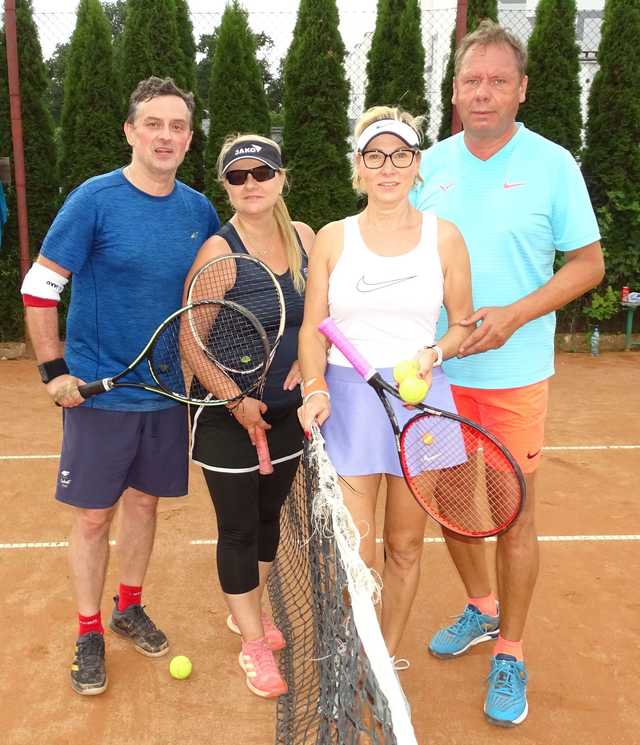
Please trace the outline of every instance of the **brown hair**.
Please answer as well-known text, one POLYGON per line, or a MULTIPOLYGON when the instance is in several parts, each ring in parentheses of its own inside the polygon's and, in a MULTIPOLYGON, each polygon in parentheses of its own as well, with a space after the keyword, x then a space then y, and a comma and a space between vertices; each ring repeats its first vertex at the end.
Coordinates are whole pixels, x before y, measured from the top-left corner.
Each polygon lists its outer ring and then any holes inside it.
POLYGON ((455 75, 458 75, 463 62, 463 58, 470 48, 476 45, 484 47, 491 45, 504 45, 510 47, 514 52, 519 73, 522 79, 526 74, 527 60, 527 50, 521 40, 508 30, 489 19, 484 19, 473 32, 467 34, 462 40, 455 53, 454 64, 455 75))
POLYGON ((184 102, 188 109, 190 114, 190 125, 192 128, 193 117, 195 110, 195 99, 193 94, 180 89, 170 77, 166 78, 161 78, 154 76, 148 78, 139 82, 129 98, 129 105, 126 122, 133 124, 137 112, 137 108, 140 103, 162 96, 175 96, 181 98, 184 102))
MULTIPOLYGON (((287 207, 282 195, 279 195, 274 207, 274 215, 275 221, 284 243, 287 261, 295 289, 301 294, 304 290, 305 282, 302 270, 302 261, 300 244, 287 207)), ((221 148, 217 161, 217 176, 220 183, 225 180, 222 172, 224 157, 232 147, 245 140, 263 142, 272 146, 281 152, 280 146, 274 140, 255 134, 236 134, 227 136, 221 148)), ((288 185, 285 168, 278 169, 285 177, 285 185, 288 185)))

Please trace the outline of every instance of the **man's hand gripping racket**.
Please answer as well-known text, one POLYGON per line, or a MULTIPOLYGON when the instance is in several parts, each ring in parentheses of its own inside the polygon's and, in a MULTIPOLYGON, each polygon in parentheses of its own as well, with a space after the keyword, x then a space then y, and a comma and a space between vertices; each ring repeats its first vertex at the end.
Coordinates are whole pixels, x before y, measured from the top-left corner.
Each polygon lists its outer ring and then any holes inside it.
POLYGON ((473 537, 484 537, 496 535, 508 529, 519 515, 524 502, 526 490, 524 476, 512 455, 491 433, 473 422, 457 415, 418 403, 414 406, 419 412, 400 429, 389 396, 402 400, 397 389, 383 379, 339 329, 333 320, 328 318, 318 326, 323 335, 336 346, 378 395, 390 420, 394 433, 403 475, 413 495, 424 510, 441 525, 457 534, 473 537))

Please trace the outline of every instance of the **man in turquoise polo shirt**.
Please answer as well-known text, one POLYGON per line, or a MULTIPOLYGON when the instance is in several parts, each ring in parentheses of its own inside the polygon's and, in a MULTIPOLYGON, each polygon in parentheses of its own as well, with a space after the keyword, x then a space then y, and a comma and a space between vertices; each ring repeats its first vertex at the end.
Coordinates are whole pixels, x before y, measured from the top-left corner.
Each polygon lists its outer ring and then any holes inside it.
POLYGON ((526 673, 522 645, 524 627, 538 571, 538 545, 534 519, 535 477, 543 442, 549 378, 554 372, 555 310, 601 282, 604 270, 598 226, 580 170, 569 152, 514 121, 527 90, 526 51, 518 39, 491 21, 483 21, 474 33, 466 35, 456 53, 453 99, 465 131, 438 143, 422 154, 422 184, 412 193, 414 205, 455 223, 464 236, 471 262, 475 313, 463 322, 477 327, 460 349, 459 357, 444 364, 460 413, 486 426, 508 446, 525 474, 528 493, 524 511, 514 526, 498 539, 496 559, 497 595, 492 592, 482 541, 466 539, 444 532, 447 546, 467 591, 467 606, 454 624, 438 631, 429 642, 429 651, 438 658, 449 659, 461 655, 480 642, 497 639, 493 653, 484 710, 490 723, 513 727, 527 717, 526 673), (553 271, 556 250, 563 252, 565 261, 558 273, 553 271))

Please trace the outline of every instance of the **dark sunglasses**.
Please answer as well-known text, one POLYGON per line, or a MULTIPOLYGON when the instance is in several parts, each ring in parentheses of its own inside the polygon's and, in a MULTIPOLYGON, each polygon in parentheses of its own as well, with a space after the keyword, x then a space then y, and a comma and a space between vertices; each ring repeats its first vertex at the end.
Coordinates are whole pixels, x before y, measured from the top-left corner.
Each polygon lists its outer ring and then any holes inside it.
POLYGON ((275 169, 267 165, 262 165, 250 169, 234 170, 227 171, 225 177, 231 185, 244 185, 250 173, 255 181, 262 182, 270 180, 274 178, 277 172, 275 169))

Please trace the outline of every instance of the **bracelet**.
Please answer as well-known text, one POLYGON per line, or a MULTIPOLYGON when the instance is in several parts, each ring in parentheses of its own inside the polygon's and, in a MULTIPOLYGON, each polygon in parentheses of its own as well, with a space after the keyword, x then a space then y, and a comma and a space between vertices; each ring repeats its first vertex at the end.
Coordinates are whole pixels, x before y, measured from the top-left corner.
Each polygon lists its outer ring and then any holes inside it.
POLYGON ((303 404, 307 403, 309 399, 316 395, 321 395, 326 396, 329 401, 331 397, 328 391, 324 390, 315 390, 303 396, 303 404))
POLYGON ((321 391, 328 392, 328 387, 324 378, 322 377, 314 377, 305 382, 301 384, 302 393, 303 397, 316 391, 321 391))
POLYGON ((423 350, 433 350, 436 354, 436 359, 432 366, 436 367, 441 365, 443 361, 443 351, 439 345, 435 344, 423 347, 423 350))

